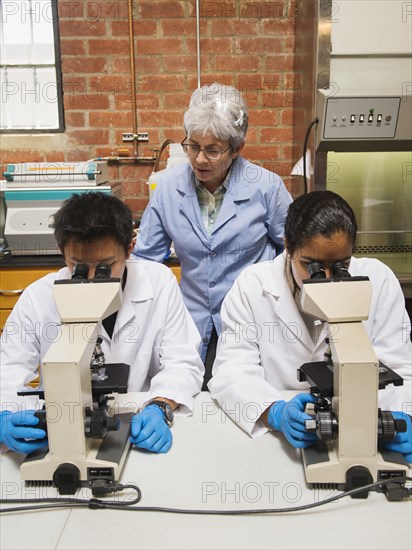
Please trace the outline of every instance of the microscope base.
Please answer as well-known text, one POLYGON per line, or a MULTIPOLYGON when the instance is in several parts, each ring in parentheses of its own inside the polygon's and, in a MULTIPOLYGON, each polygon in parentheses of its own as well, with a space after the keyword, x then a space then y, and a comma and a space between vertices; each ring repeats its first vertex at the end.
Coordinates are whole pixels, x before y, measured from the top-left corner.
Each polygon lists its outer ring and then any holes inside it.
MULTIPOLYGON (((399 453, 385 452, 377 452, 376 456, 370 457, 359 457, 339 458, 333 444, 327 444, 320 442, 314 446, 302 450, 302 455, 306 480, 309 485, 319 488, 326 488, 335 487, 341 490, 347 490, 390 478, 399 479, 409 475, 409 465, 399 453)), ((368 494, 361 493, 364 498, 368 494)))
POLYGON ((86 456, 78 455, 54 455, 46 449, 28 456, 20 467, 21 478, 33 485, 40 485, 52 483, 59 489, 60 494, 74 494, 79 487, 89 485, 92 481, 101 480, 115 483, 119 478, 130 446, 129 439, 131 417, 129 413, 116 415, 120 420, 120 427, 117 431, 109 432, 103 440, 93 440, 91 447, 86 456))

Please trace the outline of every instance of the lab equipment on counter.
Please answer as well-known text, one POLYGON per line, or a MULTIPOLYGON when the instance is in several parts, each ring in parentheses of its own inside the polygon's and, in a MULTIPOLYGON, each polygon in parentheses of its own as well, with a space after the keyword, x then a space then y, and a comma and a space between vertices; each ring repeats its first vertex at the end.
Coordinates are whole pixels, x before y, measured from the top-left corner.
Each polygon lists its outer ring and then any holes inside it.
POLYGON ((103 185, 109 182, 107 163, 103 162, 90 161, 86 162, 27 163, 7 165, 7 169, 3 174, 5 179, 2 183, 1 191, 2 211, 0 218, 1 226, 0 237, 5 240, 4 250, 13 255, 40 255, 59 254, 53 235, 53 230, 50 226, 52 217, 61 206, 63 202, 75 193, 82 193, 90 191, 97 191, 119 195, 120 186, 103 185))
POLYGON ((41 367, 43 390, 18 392, 22 395, 37 394, 45 400, 45 409, 36 413, 41 421, 37 427, 46 429, 48 437, 48 446, 28 456, 21 466, 21 478, 30 484, 54 484, 61 494, 73 494, 80 486, 91 486, 92 490, 97 483, 113 483, 119 478, 129 447, 129 431, 132 412, 114 414, 108 403, 114 398, 113 393, 126 393, 130 366, 123 364, 105 364, 100 346, 97 330, 98 322, 120 309, 122 296, 120 279, 110 277, 110 266, 103 264, 97 265, 94 279, 87 279, 88 267, 84 264, 77 264, 71 279, 56 280, 53 289, 53 294, 62 322, 60 333, 45 355, 41 367))
POLYGON ((109 181, 107 162, 88 161, 86 162, 63 162, 47 163, 43 162, 31 163, 8 164, 6 171, 2 174, 7 182, 7 188, 20 187, 33 187, 52 188, 58 186, 68 187, 79 186, 98 186, 109 181))
MULTIPOLYGON (((392 440, 398 432, 406 431, 406 421, 399 420, 389 411, 383 411, 378 408, 378 390, 389 384, 402 385, 404 379, 378 361, 362 321, 368 318, 372 292, 372 287, 368 277, 352 277, 341 262, 332 265, 332 277, 327 279, 320 263, 314 262, 308 266, 311 278, 303 281, 301 303, 303 310, 317 319, 329 321, 328 351, 325 355, 325 361, 304 364, 298 370, 298 381, 308 381, 311 393, 318 399, 312 412, 313 419, 306 421, 306 429, 317 435, 316 445, 302 450, 306 480, 310 485, 320 487, 335 487, 346 490, 387 479, 401 480, 409 473, 409 466, 402 455, 384 450, 383 444, 392 440)), ((356 497, 367 497, 367 490, 356 497)))
POLYGON ((89 192, 92 190, 112 194, 111 186, 101 186, 97 187, 71 187, 46 189, 42 188, 25 188, 5 189, 4 198, 6 206, 6 212, 4 233, 7 244, 7 248, 12 255, 38 255, 59 254, 51 225, 53 216, 61 206, 63 202, 74 194, 89 192))

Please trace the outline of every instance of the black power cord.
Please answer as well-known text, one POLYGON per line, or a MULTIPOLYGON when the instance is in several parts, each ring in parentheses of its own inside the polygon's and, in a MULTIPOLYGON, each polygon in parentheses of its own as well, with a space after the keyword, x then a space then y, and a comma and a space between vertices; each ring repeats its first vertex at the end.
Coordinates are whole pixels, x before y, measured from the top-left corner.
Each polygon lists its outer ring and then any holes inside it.
MULTIPOLYGON (((56 497, 52 498, 6 499, 0 499, 0 504, 9 503, 36 503, 38 504, 31 506, 9 508, 0 508, 0 513, 19 512, 29 510, 38 510, 56 508, 82 508, 86 507, 92 509, 111 507, 111 505, 118 505, 118 502, 109 500, 105 501, 96 498, 88 499, 83 499, 71 497, 56 497), (39 503, 47 503, 38 505, 39 503)), ((133 489, 136 493, 136 497, 129 501, 123 503, 120 509, 136 504, 141 500, 141 490, 137 485, 131 484, 106 484, 105 488, 101 487, 96 487, 92 484, 91 486, 93 493, 101 495, 118 492, 128 489, 133 489)))
POLYGON ((305 505, 283 508, 271 508, 240 510, 187 509, 153 506, 131 506, 140 502, 141 494, 139 487, 133 484, 121 485, 113 485, 110 491, 115 492, 130 488, 136 491, 137 495, 135 499, 121 504, 114 501, 105 501, 98 499, 52 498, 40 499, 0 499, 0 504, 9 503, 45 502, 50 504, 9 508, 0 509, 0 513, 23 512, 29 510, 41 510, 53 508, 68 508, 85 507, 92 509, 106 509, 142 512, 159 512, 196 515, 249 515, 272 514, 297 512, 325 505, 348 496, 352 496, 364 491, 377 490, 386 494, 388 500, 397 501, 406 500, 412 496, 412 489, 404 486, 405 481, 412 481, 412 477, 407 477, 397 480, 391 479, 383 480, 359 487, 339 494, 324 500, 305 505))
POLYGON ((306 159, 307 147, 310 134, 310 132, 313 126, 319 122, 319 118, 317 116, 309 125, 307 129, 304 141, 303 150, 303 167, 304 189, 304 194, 307 194, 308 190, 307 178, 306 163, 306 159))

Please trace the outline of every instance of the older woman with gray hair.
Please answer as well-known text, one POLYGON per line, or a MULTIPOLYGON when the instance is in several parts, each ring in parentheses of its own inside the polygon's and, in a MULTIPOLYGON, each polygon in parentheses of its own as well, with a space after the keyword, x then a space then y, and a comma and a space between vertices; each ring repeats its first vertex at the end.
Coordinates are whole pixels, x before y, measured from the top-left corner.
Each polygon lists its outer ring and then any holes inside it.
POLYGON ((288 207, 292 200, 283 182, 279 176, 244 159, 240 154, 244 145, 248 124, 248 108, 240 92, 233 87, 215 83, 195 90, 184 118, 185 137, 182 146, 187 155, 189 162, 164 172, 143 215, 134 254, 140 258, 163 261, 172 242, 181 265, 181 289, 185 303, 195 322, 202 337, 201 355, 206 367, 203 390, 209 380, 216 349, 217 337, 221 332, 220 311, 222 302, 237 276, 248 265, 273 259, 283 248, 283 230, 288 207))

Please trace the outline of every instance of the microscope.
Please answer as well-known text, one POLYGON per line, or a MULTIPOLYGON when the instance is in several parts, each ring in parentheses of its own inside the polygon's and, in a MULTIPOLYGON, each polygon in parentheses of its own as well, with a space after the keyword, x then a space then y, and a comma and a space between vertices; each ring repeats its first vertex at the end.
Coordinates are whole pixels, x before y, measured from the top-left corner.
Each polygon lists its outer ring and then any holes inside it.
POLYGON ((48 446, 28 456, 22 464, 20 470, 22 479, 30 485, 41 485, 54 484, 61 494, 74 494, 79 487, 88 486, 92 488, 99 484, 112 484, 119 478, 129 447, 130 413, 116 414, 109 408, 109 401, 114 398, 113 393, 126 393, 130 367, 124 364, 105 364, 97 329, 100 321, 120 309, 122 297, 121 281, 117 278, 111 278, 111 267, 103 263, 96 267, 94 279, 88 279, 88 265, 77 264, 70 279, 56 280, 53 287, 53 296, 62 321, 60 333, 47 352, 41 366, 43 391, 19 392, 20 395, 36 395, 45 400, 45 408, 35 413, 40 420, 38 427, 47 430, 48 446))
MULTIPOLYGON (((298 370, 298 381, 308 381, 311 393, 318 399, 312 411, 307 411, 314 419, 306 421, 306 429, 317 434, 316 445, 302 450, 306 481, 312 487, 348 490, 383 480, 394 479, 402 480, 409 472, 408 464, 401 454, 387 451, 382 448, 382 443, 392 441, 397 433, 406 431, 406 421, 395 419, 390 411, 383 411, 378 408, 378 390, 389 384, 402 385, 404 380, 393 371, 378 361, 363 322, 368 318, 372 294, 372 287, 368 277, 350 275, 342 261, 331 266, 332 277, 327 278, 320 262, 312 262, 308 268, 310 278, 303 281, 301 297, 302 309, 316 319, 328 322, 327 350, 325 360, 302 365, 298 370)), ((353 498, 367 498, 368 490, 355 494, 353 498)))

